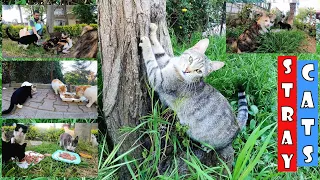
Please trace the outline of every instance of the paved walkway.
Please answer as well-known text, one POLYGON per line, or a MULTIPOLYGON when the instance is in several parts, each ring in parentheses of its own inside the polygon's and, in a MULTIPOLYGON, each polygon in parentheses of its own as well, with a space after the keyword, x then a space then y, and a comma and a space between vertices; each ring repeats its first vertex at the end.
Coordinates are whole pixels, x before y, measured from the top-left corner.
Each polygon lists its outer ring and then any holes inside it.
MULTIPOLYGON (((3 115, 2 118, 12 119, 16 118, 20 119, 25 118, 51 119, 64 119, 68 118, 74 119, 72 118, 81 119, 96 119, 98 114, 97 111, 96 104, 92 104, 91 108, 86 107, 86 103, 65 102, 61 100, 60 96, 55 94, 52 89, 37 89, 37 93, 33 94, 33 98, 29 98, 23 105, 22 109, 17 108, 13 109, 11 113, 7 115, 3 115)), ((15 91, 12 87, 2 90, 2 111, 8 109, 10 105, 11 94, 15 91)))

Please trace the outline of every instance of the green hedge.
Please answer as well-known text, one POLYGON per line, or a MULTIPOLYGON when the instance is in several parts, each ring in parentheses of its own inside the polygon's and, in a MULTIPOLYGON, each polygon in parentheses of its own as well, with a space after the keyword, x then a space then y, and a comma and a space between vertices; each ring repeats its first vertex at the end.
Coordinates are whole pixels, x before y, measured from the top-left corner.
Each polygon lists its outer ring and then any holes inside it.
MULTIPOLYGON (((62 133, 64 133, 64 129, 62 129, 50 128, 45 131, 44 132, 39 130, 40 129, 34 126, 29 126, 28 131, 26 135, 26 139, 29 140, 41 139, 43 141, 47 141, 54 142, 59 141, 59 138, 62 133)), ((3 129, 6 131, 13 131, 15 128, 15 126, 3 126, 3 129)), ((96 136, 98 135, 98 129, 92 129, 91 132, 93 134, 96 136)))
MULTIPOLYGON (((9 31, 10 34, 15 37, 19 37, 19 31, 25 27, 27 26, 21 25, 9 25, 9 31)), ((8 37, 5 31, 6 31, 6 29, 8 26, 8 25, 2 25, 2 32, 3 38, 8 38, 8 37)), ((43 33, 46 33, 46 27, 43 27, 44 31, 43 29, 43 33)))
MULTIPOLYGON (((54 26, 54 32, 65 32, 71 36, 73 37, 80 36, 81 33, 84 26, 88 25, 86 24, 78 24, 74 25, 58 26, 54 26)), ((11 34, 15 37, 19 37, 19 31, 25 27, 26 26, 20 25, 10 25, 10 31, 9 29, 10 34, 11 34)), ((8 38, 7 34, 5 33, 6 27, 9 25, 2 25, 2 30, 3 38, 8 38)), ((99 28, 97 24, 89 24, 95 29, 99 28)), ((44 35, 46 32, 46 28, 44 25, 43 30, 44 28, 44 35)))

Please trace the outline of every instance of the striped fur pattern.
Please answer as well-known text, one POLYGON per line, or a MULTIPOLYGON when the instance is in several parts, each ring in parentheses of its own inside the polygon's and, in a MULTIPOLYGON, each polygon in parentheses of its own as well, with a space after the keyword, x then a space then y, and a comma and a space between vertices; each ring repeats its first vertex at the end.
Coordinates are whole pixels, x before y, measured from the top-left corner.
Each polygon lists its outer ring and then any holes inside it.
POLYGON ((147 70, 148 79, 150 84, 158 93, 162 101, 164 100, 166 104, 176 112, 181 124, 188 125, 189 127, 188 133, 190 137, 197 141, 204 142, 209 144, 217 149, 222 149, 230 145, 237 134, 245 125, 247 120, 248 114, 247 104, 244 92, 239 92, 239 110, 237 119, 233 114, 232 109, 226 98, 217 90, 203 81, 203 78, 212 72, 225 66, 223 62, 209 60, 204 54, 209 44, 209 39, 204 39, 200 41, 194 46, 186 51, 179 57, 172 58, 167 55, 157 39, 156 34, 157 26, 154 24, 150 24, 150 41, 148 37, 142 37, 140 45, 142 49, 142 54, 147 70))

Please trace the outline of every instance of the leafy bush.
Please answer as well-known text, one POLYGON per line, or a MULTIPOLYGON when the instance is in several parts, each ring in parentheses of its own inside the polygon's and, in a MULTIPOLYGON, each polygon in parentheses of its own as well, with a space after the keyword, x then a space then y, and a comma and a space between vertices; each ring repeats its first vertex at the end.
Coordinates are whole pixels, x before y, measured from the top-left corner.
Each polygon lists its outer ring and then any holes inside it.
POLYGON ((199 1, 191 0, 169 0, 166 5, 167 15, 167 21, 170 27, 172 27, 177 36, 179 42, 182 42, 191 37, 192 32, 198 31, 202 32, 209 27, 211 23, 221 23, 221 14, 223 9, 224 1, 222 0, 197 0, 199 1))
MULTIPOLYGON (((87 25, 88 24, 78 24, 74 25, 58 26, 56 26, 54 27, 54 31, 57 32, 65 32, 69 34, 70 36, 75 37, 80 36, 82 31, 83 27, 87 25)), ((15 37, 19 37, 19 31, 25 27, 26 26, 20 25, 11 25, 10 24, 9 29, 10 34, 14 36, 15 37)), ((2 25, 2 32, 3 38, 8 38, 8 37, 5 31, 8 26, 9 25, 2 25)), ((97 29, 98 25, 96 24, 89 24, 95 29, 97 29)), ((44 35, 46 32, 46 28, 44 25, 43 30, 44 35)))
POLYGON ((99 131, 98 129, 92 129, 91 131, 91 135, 92 134, 96 136, 98 135, 99 131))
MULTIPOLYGON (((69 35, 74 37, 79 36, 80 36, 83 28, 84 27, 88 24, 77 24, 75 25, 58 26, 56 26, 54 27, 54 31, 57 32, 65 32, 69 34, 69 35)), ((89 24, 91 26, 95 29, 99 28, 98 27, 98 25, 96 24, 89 24)))
POLYGON ((4 79, 3 83, 9 83, 9 80, 19 82, 23 82, 27 80, 31 82, 38 83, 51 83, 51 71, 53 76, 54 77, 63 80, 62 67, 60 62, 58 61, 47 61, 43 62, 37 61, 26 61, 18 62, 20 63, 7 61, 2 63, 4 68, 2 73, 6 75, 7 77, 10 73, 10 79, 8 78, 4 79))
POLYGON ((44 133, 43 131, 41 136, 43 141, 47 141, 54 142, 59 140, 60 135, 64 133, 64 129, 48 128, 50 129, 47 129, 44 133))
POLYGON ((33 140, 34 140, 38 137, 41 137, 41 133, 39 129, 37 127, 33 126, 29 126, 28 131, 26 135, 26 139, 33 140))
POLYGON ((290 31, 286 31, 274 32, 268 33, 262 36, 261 37, 259 41, 260 45, 256 51, 256 52, 269 53, 277 53, 275 52, 288 53, 300 52, 304 51, 300 48, 303 43, 305 43, 306 37, 305 33, 299 30, 292 30, 290 31))
POLYGON ((15 128, 15 126, 4 126, 2 127, 4 131, 13 131, 15 128))
POLYGON ((307 33, 309 35, 313 37, 317 36, 316 35, 316 27, 307 23, 304 23, 296 19, 295 19, 293 23, 296 28, 307 33))

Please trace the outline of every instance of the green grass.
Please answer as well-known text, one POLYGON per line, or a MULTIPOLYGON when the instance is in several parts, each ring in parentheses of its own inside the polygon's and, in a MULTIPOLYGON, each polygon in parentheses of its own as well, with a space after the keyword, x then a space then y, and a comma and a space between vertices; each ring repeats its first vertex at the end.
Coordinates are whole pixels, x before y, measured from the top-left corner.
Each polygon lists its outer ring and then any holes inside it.
POLYGON ((307 52, 306 50, 301 48, 301 44, 308 43, 307 41, 306 43, 307 37, 306 33, 300 30, 293 30, 289 31, 282 31, 275 33, 268 33, 263 36, 262 35, 259 43, 261 44, 256 51, 258 53, 266 53, 264 52, 271 53, 290 53, 303 52, 307 52))
MULTIPOLYGON (((91 159, 81 158, 81 163, 77 165, 69 164, 61 162, 54 160, 50 157, 46 157, 39 163, 26 169, 22 169, 17 166, 12 162, 5 165, 2 170, 3 175, 7 177, 97 177, 98 161, 98 149, 93 147, 87 143, 80 142, 76 150, 77 153, 82 152, 92 155, 94 157, 91 159)), ((44 142, 43 144, 36 146, 27 145, 26 151, 34 151, 43 154, 47 153, 52 154, 57 150, 62 148, 58 146, 58 142, 44 142)))
MULTIPOLYGON (((256 53, 314 53, 312 50, 315 48, 308 47, 313 45, 313 44, 309 42, 310 38, 305 32, 295 29, 297 30, 286 31, 288 30, 282 30, 279 32, 273 32, 267 33, 261 36, 258 40, 259 44, 260 44, 258 48, 255 52, 256 53)), ((240 27, 228 29, 226 34, 227 38, 236 39, 244 32, 244 27, 240 26, 240 27)), ((227 52, 232 52, 231 45, 232 44, 228 44, 227 47, 227 52)))
MULTIPOLYGON (((66 54, 61 53, 58 55, 57 55, 52 52, 48 52, 42 47, 38 47, 32 44, 26 49, 23 49, 23 47, 19 47, 17 42, 15 42, 7 38, 3 38, 5 39, 2 39, 2 52, 3 58, 32 58, 32 60, 34 60, 33 58, 50 58, 55 59, 59 58, 61 61, 62 59, 61 58, 73 58, 72 55, 72 53, 66 54)), ((71 50, 75 47, 73 47, 69 50, 71 50)))

